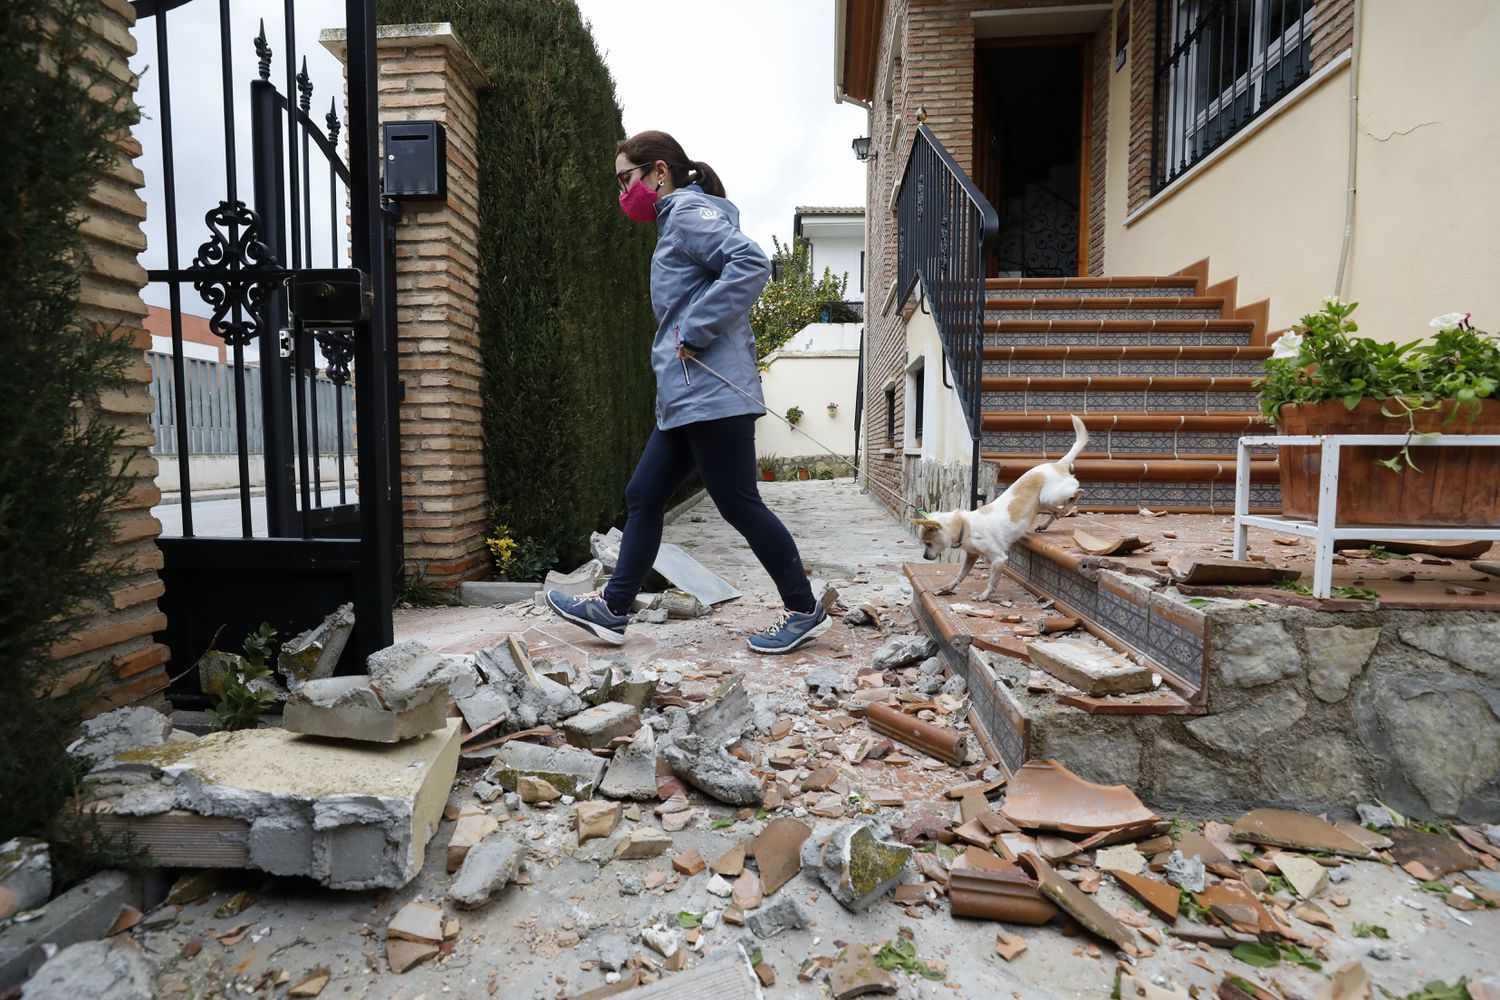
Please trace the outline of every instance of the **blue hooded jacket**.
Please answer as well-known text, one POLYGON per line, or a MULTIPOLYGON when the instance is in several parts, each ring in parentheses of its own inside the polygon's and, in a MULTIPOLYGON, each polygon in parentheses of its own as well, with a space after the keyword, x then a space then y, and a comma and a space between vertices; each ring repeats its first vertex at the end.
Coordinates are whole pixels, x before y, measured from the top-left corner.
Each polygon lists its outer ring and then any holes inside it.
POLYGON ((707 195, 697 184, 688 185, 657 201, 658 242, 652 259, 651 288, 653 306, 659 325, 651 351, 657 385, 656 419, 659 429, 669 430, 686 424, 748 414, 762 415, 766 412, 756 362, 754 336, 749 323, 749 310, 770 278, 770 264, 762 249, 739 229, 739 210, 728 200, 707 195), (753 397, 748 399, 696 364, 676 357, 679 343, 697 351, 703 362, 753 397))

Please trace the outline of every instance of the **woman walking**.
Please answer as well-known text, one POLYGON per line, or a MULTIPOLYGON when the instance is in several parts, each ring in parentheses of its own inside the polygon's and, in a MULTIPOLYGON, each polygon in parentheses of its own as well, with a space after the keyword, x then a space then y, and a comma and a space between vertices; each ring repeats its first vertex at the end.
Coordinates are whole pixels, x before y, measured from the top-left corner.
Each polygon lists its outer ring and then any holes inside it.
POLYGON ((695 469, 723 517, 743 535, 777 587, 785 610, 767 630, 748 639, 751 650, 772 654, 789 653, 823 632, 830 623, 820 601, 815 600, 794 541, 782 522, 763 504, 756 482, 754 421, 765 412, 748 312, 770 277, 770 265, 763 251, 738 228, 738 209, 725 198, 723 184, 707 164, 689 159, 678 142, 665 132, 647 130, 619 143, 615 165, 621 208, 633 221, 657 223, 658 240, 652 260, 651 295, 659 324, 651 351, 657 386, 656 427, 626 488, 627 515, 617 566, 603 592, 571 597, 552 589, 545 597, 554 613, 612 643, 624 643, 631 605, 656 557, 662 537, 665 503, 695 469))

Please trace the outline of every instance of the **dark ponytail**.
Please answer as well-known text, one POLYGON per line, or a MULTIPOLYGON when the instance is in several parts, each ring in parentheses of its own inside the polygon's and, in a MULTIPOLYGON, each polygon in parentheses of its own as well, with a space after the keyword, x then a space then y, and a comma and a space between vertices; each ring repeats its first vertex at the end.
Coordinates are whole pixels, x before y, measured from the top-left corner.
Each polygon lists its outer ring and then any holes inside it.
POLYGON ((641 165, 663 161, 667 164, 675 188, 697 183, 709 196, 726 197, 723 184, 715 171, 706 163, 689 159, 680 144, 669 134, 655 129, 639 133, 617 143, 617 154, 623 154, 634 164, 641 165))
POLYGON ((698 184, 707 194, 719 197, 725 197, 724 187, 716 172, 707 164, 701 161, 694 161, 692 165, 694 172, 692 182, 698 184))

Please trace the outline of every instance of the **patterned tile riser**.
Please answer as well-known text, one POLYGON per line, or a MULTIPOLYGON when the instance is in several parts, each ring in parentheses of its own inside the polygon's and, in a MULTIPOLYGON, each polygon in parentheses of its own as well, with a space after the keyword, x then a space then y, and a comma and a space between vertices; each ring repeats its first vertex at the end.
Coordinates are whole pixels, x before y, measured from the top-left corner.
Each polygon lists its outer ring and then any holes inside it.
POLYGON ((1023 578, 1131 646, 1146 653, 1155 663, 1185 683, 1190 691, 1197 691, 1202 681, 1203 637, 1155 613, 1154 609, 1141 605, 1113 592, 1050 560, 1035 555, 1028 549, 1019 546, 1014 549, 1008 567, 1023 578))
POLYGON ((1061 412, 1232 413, 1255 412, 1258 408, 1257 396, 1254 392, 1162 391, 1144 389, 1137 391, 1051 391, 1043 389, 1031 392, 987 392, 982 394, 982 409, 986 412, 1061 412))
POLYGON ((1048 377, 1070 376, 1085 377, 1153 376, 1162 377, 1260 377, 1264 375, 1263 363, 1255 360, 1223 359, 1135 359, 1128 356, 1118 360, 1076 359, 987 360, 984 366, 984 375, 990 377, 1013 376, 1048 377))
POLYGON ((1216 320, 1226 318, 1221 310, 1212 308, 1169 308, 1142 306, 1129 308, 1048 308, 1032 310, 1020 307, 986 310, 986 320, 1055 320, 1078 321, 1115 320, 1216 320))
MULTIPOLYGON (((1097 507, 1166 509, 1179 508, 1203 508, 1232 515, 1234 503, 1234 482, 1198 483, 1148 482, 1084 482, 1080 502, 1085 509, 1097 507)), ((1259 510, 1279 508, 1281 503, 1279 484, 1252 483, 1250 500, 1251 508, 1259 510)), ((1001 491, 1010 484, 1008 480, 999 484, 1001 491)))
POLYGON ((1100 347, 1121 346, 1127 347, 1170 346, 1249 346, 1251 334, 1247 332, 1202 331, 1198 332, 1141 331, 1137 332, 1071 332, 1038 330, 1021 332, 986 332, 985 347, 1038 346, 1096 346, 1100 347))
MULTIPOLYGON (((1087 453, 1126 457, 1135 454, 1168 454, 1190 459, 1201 455, 1234 455, 1240 433, 1189 432, 1122 430, 1091 430, 1087 453)), ((1072 446, 1073 434, 1070 428, 1044 431, 985 431, 982 438, 982 451, 1007 455, 1033 455, 1039 458, 1058 458, 1072 446)), ((1276 456, 1276 448, 1256 448, 1253 452, 1268 458, 1276 456)))
POLYGON ((1021 288, 989 289, 986 293, 988 299, 1045 299, 1099 297, 1130 298, 1175 298, 1192 296, 1194 290, 1188 287, 1156 286, 1134 286, 1128 287, 1093 288, 1045 288, 1039 289, 1021 288))

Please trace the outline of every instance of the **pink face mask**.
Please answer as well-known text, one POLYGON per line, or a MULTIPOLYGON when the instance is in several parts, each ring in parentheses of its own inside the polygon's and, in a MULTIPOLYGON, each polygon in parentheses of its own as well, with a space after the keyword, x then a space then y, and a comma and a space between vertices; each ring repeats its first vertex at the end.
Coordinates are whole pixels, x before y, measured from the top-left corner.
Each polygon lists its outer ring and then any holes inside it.
POLYGON ((648 187, 638 179, 630 188, 619 197, 620 206, 629 219, 639 222, 652 222, 657 217, 655 205, 659 196, 657 192, 648 187))

